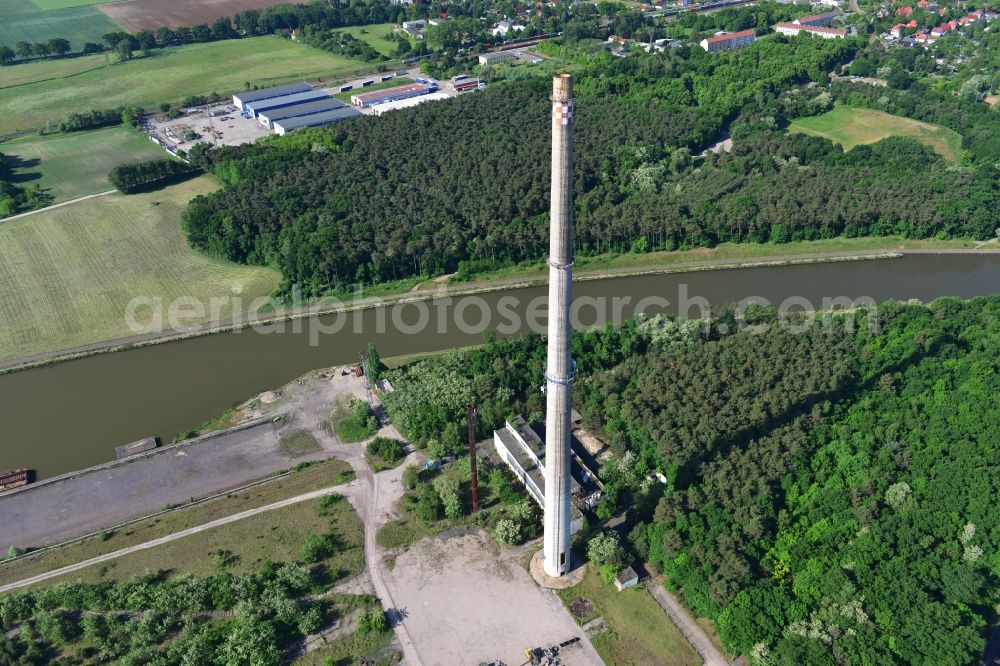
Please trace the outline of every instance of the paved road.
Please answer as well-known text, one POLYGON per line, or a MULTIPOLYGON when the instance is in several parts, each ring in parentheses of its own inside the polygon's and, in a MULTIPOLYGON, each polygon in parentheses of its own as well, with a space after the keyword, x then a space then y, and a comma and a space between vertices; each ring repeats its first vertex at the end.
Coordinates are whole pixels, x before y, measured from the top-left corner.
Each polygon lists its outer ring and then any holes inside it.
POLYGON ((113 189, 106 191, 88 195, 42 208, 15 215, 0 219, 0 223, 12 221, 24 217, 40 213, 94 198, 112 194, 117 191, 113 189))
POLYGON ((108 553, 102 555, 9 584, 0 586, 0 594, 48 580, 126 555, 159 546, 192 535, 256 515, 314 499, 333 492, 347 494, 357 481, 313 491, 277 502, 238 513, 137 545, 108 553))
POLYGON ((714 645, 701 628, 675 598, 661 585, 654 582, 646 583, 646 588, 691 645, 702 658, 706 666, 730 666, 730 662, 714 645))

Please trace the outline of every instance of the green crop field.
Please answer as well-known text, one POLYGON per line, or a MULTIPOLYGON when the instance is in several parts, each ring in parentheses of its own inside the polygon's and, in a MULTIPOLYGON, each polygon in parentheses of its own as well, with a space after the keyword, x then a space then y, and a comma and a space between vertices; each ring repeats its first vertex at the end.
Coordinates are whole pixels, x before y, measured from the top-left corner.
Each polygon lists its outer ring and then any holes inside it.
POLYGON ((109 62, 113 62, 114 54, 102 54, 56 59, 41 59, 0 67, 0 89, 10 87, 39 82, 47 79, 66 78, 87 71, 105 67, 109 62))
POLYGON ((52 7, 52 11, 46 11, 29 0, 0 0, 0 43, 13 48, 17 41, 46 42, 50 39, 60 37, 70 41, 73 51, 79 51, 85 42, 102 42, 102 35, 122 29, 93 6, 68 6, 85 4, 79 0, 71 3, 67 0, 39 0, 39 4, 52 7))
MULTIPOLYGON (((157 191, 138 195, 108 195, 0 223, 0 359, 8 359, 132 335, 124 314, 131 298, 163 299, 164 309, 177 297, 190 296, 207 305, 212 297, 230 297, 233 289, 241 285, 243 302, 274 291, 280 276, 270 269, 246 267, 211 259, 189 248, 179 225, 180 213, 191 198, 217 188, 214 178, 206 176, 157 191)), ((227 318, 232 313, 224 306, 220 316, 227 318)))
MULTIPOLYGON (((303 79, 312 81, 342 78, 370 70, 373 65, 298 44, 279 37, 259 37, 250 39, 230 40, 158 50, 146 57, 101 68, 105 61, 103 55, 65 60, 68 78, 60 78, 50 69, 45 70, 46 80, 0 89, 0 133, 43 126, 47 122, 60 121, 68 112, 127 105, 151 107, 164 101, 176 104, 185 96, 216 92, 225 94, 245 89, 246 82, 263 87, 303 79), (81 61, 88 61, 97 68, 80 73, 81 61)), ((7 67, 0 70, 0 85, 4 85, 2 76, 7 67)))
POLYGON ((930 147, 948 161, 957 162, 961 154, 961 136, 953 130, 875 110, 838 105, 832 110, 821 115, 796 120, 790 124, 789 131, 824 137, 842 145, 846 151, 858 144, 869 144, 891 136, 911 137, 930 147))
POLYGON ((396 24, 390 23, 384 23, 380 24, 373 24, 349 27, 338 30, 347 33, 354 37, 369 44, 379 52, 384 55, 391 56, 395 54, 396 48, 396 43, 385 38, 385 35, 392 32, 396 24))
POLYGON ((0 151, 14 161, 13 182, 26 185, 37 184, 54 197, 54 203, 112 189, 106 177, 111 168, 120 164, 149 160, 165 157, 165 152, 140 133, 121 127, 102 130, 25 138, 0 144, 0 151))

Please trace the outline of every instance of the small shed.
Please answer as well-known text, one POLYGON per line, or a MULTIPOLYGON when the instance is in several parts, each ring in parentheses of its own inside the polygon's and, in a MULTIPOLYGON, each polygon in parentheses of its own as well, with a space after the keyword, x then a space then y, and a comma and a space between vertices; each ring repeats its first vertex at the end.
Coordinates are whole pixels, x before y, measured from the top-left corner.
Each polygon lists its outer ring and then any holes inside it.
POLYGON ((633 567, 629 566, 621 570, 617 575, 614 582, 617 589, 619 591, 632 587, 638 584, 638 576, 633 567))

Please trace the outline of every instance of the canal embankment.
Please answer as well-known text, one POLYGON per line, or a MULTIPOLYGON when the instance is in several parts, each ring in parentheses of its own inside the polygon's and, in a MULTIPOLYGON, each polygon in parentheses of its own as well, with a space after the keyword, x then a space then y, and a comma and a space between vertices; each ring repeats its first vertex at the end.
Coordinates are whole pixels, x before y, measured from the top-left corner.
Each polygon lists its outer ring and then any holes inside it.
MULTIPOLYGON (((438 283, 434 289, 420 289, 374 297, 367 297, 331 302, 320 300, 305 306, 265 312, 239 319, 188 325, 180 329, 166 329, 54 351, 0 361, 0 374, 41 367, 55 363, 206 336, 304 319, 446 298, 452 298, 542 286, 547 283, 547 275, 527 275, 455 284, 438 283)), ((827 252, 703 260, 584 270, 574 274, 574 282, 596 281, 620 277, 673 274, 714 270, 723 270, 897 258, 902 257, 905 251, 896 249, 874 249, 840 252, 827 252)), ((989 254, 978 250, 951 250, 952 254, 989 254)))
MULTIPOLYGON (((354 363, 371 342, 376 344, 382 357, 411 356, 481 344, 484 333, 495 332, 502 337, 539 329, 530 325, 532 312, 544 312, 545 280, 517 280, 514 287, 500 288, 493 284, 476 291, 478 298, 464 299, 435 293, 409 294, 406 306, 359 309, 336 325, 339 316, 329 313, 268 330, 242 329, 107 353, 0 376, 0 418, 5 424, 5 442, 0 451, 0 469, 34 468, 41 479, 110 459, 116 446, 154 435, 167 442, 256 394, 283 384, 315 368, 354 363), (473 324, 472 328, 455 325, 457 318, 473 324)), ((580 309, 581 327, 599 326, 608 319, 633 317, 636 312, 677 314, 685 298, 719 306, 749 297, 763 298, 775 306, 791 298, 802 309, 824 309, 824 299, 833 298, 880 303, 888 299, 929 301, 941 296, 967 297, 1000 293, 1000 256, 962 253, 873 259, 871 255, 827 261, 783 257, 770 265, 729 261, 726 271, 707 264, 692 271, 689 266, 658 267, 647 274, 611 274, 575 282, 575 303, 588 305, 580 309), (605 308, 627 302, 628 306, 610 313, 605 308)), ((697 306, 688 316, 704 316, 697 306)))
POLYGON ((365 395, 363 379, 326 371, 314 371, 262 396, 249 400, 239 408, 239 424, 121 460, 115 460, 59 475, 0 495, 0 547, 5 553, 11 545, 22 550, 44 547, 126 523, 137 516, 147 516, 168 507, 190 503, 198 499, 244 486, 302 463, 329 458, 335 451, 326 449, 313 437, 313 446, 289 445, 288 435, 324 428, 336 402, 344 397, 355 398, 365 395))
POLYGON ((20 549, 36 548, 85 535, 123 523, 132 518, 240 486, 295 464, 294 460, 280 452, 278 426, 265 419, 165 447, 130 459, 111 462, 47 479, 0 495, 0 547, 5 553, 11 545, 20 549))

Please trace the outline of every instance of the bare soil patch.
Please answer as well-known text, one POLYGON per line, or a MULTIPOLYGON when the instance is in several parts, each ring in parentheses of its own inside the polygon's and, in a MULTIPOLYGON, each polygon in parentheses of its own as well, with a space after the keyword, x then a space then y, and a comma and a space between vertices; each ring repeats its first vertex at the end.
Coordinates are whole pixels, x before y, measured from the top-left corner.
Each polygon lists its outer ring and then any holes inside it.
POLYGON ((584 597, 579 597, 570 602, 569 607, 571 611, 576 617, 584 619, 592 616, 594 612, 594 607, 592 602, 588 599, 584 597))
POLYGON ((154 30, 162 26, 174 27, 185 26, 189 27, 203 23, 210 24, 217 18, 224 16, 232 16, 242 11, 250 9, 259 9, 284 3, 280 0, 174 0, 167 2, 160 0, 130 0, 125 2, 103 3, 95 6, 112 20, 131 32, 135 32, 144 29, 154 30))

